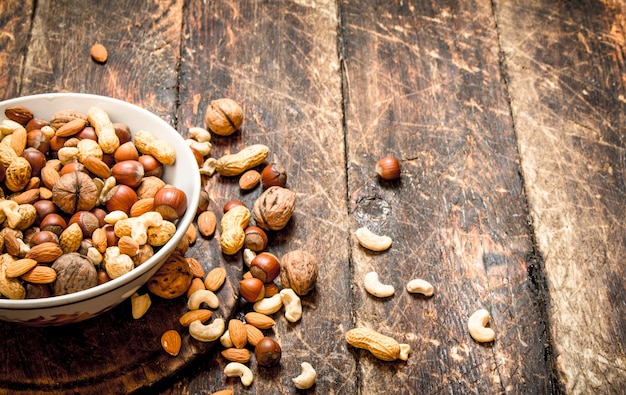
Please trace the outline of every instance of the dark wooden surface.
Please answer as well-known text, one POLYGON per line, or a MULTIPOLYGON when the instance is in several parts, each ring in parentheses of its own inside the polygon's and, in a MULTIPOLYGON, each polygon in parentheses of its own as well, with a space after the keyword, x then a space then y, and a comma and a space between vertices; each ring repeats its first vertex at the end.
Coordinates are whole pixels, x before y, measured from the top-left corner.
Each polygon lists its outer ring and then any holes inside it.
MULTIPOLYGON (((316 291, 303 299, 303 321, 291 325, 278 313, 272 335, 284 350, 280 366, 269 369, 250 364, 256 380, 247 390, 236 379, 224 377, 219 345, 201 344, 185 336, 182 356, 167 357, 159 347, 160 332, 174 326, 185 300, 155 300, 147 317, 134 321, 127 302, 99 318, 66 328, 38 329, 2 324, 0 387, 6 392, 206 394, 227 387, 237 393, 381 394, 386 393, 626 393, 626 296, 622 258, 626 248, 624 142, 626 7, 620 2, 523 1, 271 1, 10 1, 0 2, 0 99, 52 91, 75 91, 108 95, 138 104, 158 114, 184 134, 190 126, 201 126, 208 101, 225 96, 240 102, 246 114, 242 131, 228 138, 213 138, 213 157, 256 143, 268 144, 272 160, 280 161, 289 173, 288 186, 298 194, 297 209, 287 229, 271 234, 269 250, 279 256, 298 247, 314 252, 322 266, 316 291), (380 362, 366 352, 346 345, 343 334, 354 326, 368 326, 412 346, 407 362, 380 362), (497 341, 483 346, 473 341, 466 331, 466 319, 479 307, 490 310, 497 341), (352 233, 362 225, 394 239, 391 250, 374 254, 359 247, 352 233), (400 181, 382 182, 373 175, 374 163, 384 154, 400 157, 404 171, 400 181), (396 288, 396 295, 381 301, 363 291, 362 276, 372 269, 396 288), (309 361, 319 373, 316 385, 310 391, 297 391, 291 382, 303 361, 309 361), (431 299, 408 294, 403 287, 413 276, 431 280, 437 290, 431 299), (100 66, 89 59, 89 47, 99 41, 109 48, 109 62, 100 66)), ((207 267, 226 266, 230 284, 218 294, 222 300, 221 316, 240 315, 250 307, 236 304, 236 283, 242 272, 241 256, 224 257, 215 238, 201 240, 189 251, 207 267)), ((236 197, 250 206, 261 190, 241 194, 235 180, 217 176, 205 181, 215 208, 236 197)))

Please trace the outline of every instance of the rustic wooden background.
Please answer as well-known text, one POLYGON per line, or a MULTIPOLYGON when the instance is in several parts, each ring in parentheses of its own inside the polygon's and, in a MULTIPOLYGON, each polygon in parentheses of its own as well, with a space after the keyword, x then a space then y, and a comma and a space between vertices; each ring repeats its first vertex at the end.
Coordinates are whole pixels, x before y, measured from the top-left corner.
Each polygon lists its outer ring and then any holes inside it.
MULTIPOLYGON (((64 328, 24 328, 2 323, 0 385, 6 393, 24 392, 205 394, 227 387, 238 393, 276 394, 491 393, 626 394, 626 291, 622 258, 625 251, 625 90, 626 6, 622 1, 509 0, 295 1, 92 1, 6 0, 0 3, 0 99, 45 92, 85 92, 107 95, 140 105, 163 117, 184 135, 190 126, 201 126, 208 100, 229 96, 245 108, 244 128, 232 137, 213 139, 215 158, 253 143, 264 143, 289 172, 288 186, 298 194, 297 209, 288 228, 272 235, 269 250, 279 256, 298 247, 314 252, 322 266, 316 291, 305 299, 302 322, 290 325, 279 314, 272 334, 284 348, 281 366, 269 369, 252 366, 256 378, 249 390, 224 375, 219 349, 185 337, 182 355, 173 359, 159 350, 158 338, 164 329, 174 326, 185 301, 156 301, 146 318, 133 322, 128 303, 94 320, 64 328), (408 362, 380 362, 366 352, 347 346, 343 337, 347 329, 366 325, 412 346, 408 362), (470 314, 481 307, 490 310, 497 341, 483 346, 473 341, 464 327, 470 314), (352 232, 362 225, 394 239, 391 250, 375 254, 358 247, 352 232), (362 288, 362 276, 372 269, 397 288, 396 296, 383 300, 372 298, 362 288), (374 163, 385 154, 401 158, 404 173, 400 181, 382 182, 373 174, 374 163), (310 361, 319 374, 316 385, 310 391, 297 391, 291 382, 303 361, 310 361), (411 295, 402 289, 413 276, 431 280, 437 291, 432 299, 411 295), (105 44, 111 56, 104 66, 91 61, 88 50, 95 41, 105 44)), ((202 240, 189 252, 209 268, 220 264, 229 270, 229 285, 221 294, 223 316, 240 315, 247 307, 236 302, 236 282, 241 274, 241 257, 222 257, 214 239, 202 240)), ((212 177, 206 185, 216 209, 235 197, 251 205, 261 190, 241 195, 235 179, 212 177)))

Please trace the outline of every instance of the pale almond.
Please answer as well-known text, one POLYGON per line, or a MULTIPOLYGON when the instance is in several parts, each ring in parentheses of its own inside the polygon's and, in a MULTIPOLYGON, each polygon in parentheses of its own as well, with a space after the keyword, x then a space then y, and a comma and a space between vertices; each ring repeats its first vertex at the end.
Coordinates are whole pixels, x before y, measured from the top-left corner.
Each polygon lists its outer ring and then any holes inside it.
POLYGON ((225 281, 226 277, 226 270, 221 267, 216 267, 209 272, 206 277, 204 281, 205 288, 209 290, 214 292, 218 290, 222 286, 225 281))
MULTIPOLYGON (((53 242, 45 242, 34 246, 26 253, 25 258, 33 259, 40 263, 48 263, 52 262, 58 258, 63 255, 63 251, 61 247, 57 244, 53 242)), ((6 238, 5 241, 6 244, 6 238)))
POLYGON ((122 236, 118 241, 118 246, 120 254, 125 254, 131 257, 135 256, 138 252, 140 247, 138 243, 132 237, 128 236, 122 236))
POLYGON ((154 211, 154 198, 143 198, 138 200, 132 205, 129 213, 131 217, 137 217, 147 212, 154 211))
POLYGON ((16 257, 19 255, 20 251, 20 242, 19 242, 17 237, 14 233, 10 232, 8 232, 4 234, 4 246, 5 250, 8 254, 16 257))
POLYGON ((207 322, 212 316, 212 311, 205 309, 197 309, 188 311, 179 318, 179 322, 182 326, 187 327, 194 321, 198 320, 203 323, 207 322))
POLYGON ((193 276, 199 278, 203 279, 205 275, 204 269, 198 260, 192 257, 188 257, 186 258, 189 264, 190 269, 193 276))
POLYGON ((109 166, 103 161, 95 157, 87 156, 89 157, 84 158, 82 162, 85 167, 92 173, 96 176, 102 179, 106 179, 111 176, 111 170, 109 166))
POLYGON ((247 323, 254 326, 259 329, 269 329, 275 325, 275 320, 270 317, 266 315, 256 312, 250 312, 245 315, 246 324, 247 323))
POLYGON ((161 344, 164 350, 169 354, 176 357, 179 353, 182 345, 181 337, 177 330, 171 330, 165 331, 161 337, 161 344))
POLYGON ((196 291, 200 290, 204 290, 206 289, 204 285, 204 283, 201 278, 195 277, 194 277, 191 282, 190 286, 187 290, 186 295, 188 298, 196 291))
POLYGON ((29 271, 21 276, 22 280, 35 284, 48 284, 53 282, 57 279, 57 274, 55 270, 48 266, 37 265, 29 271))
POLYGON ((49 189, 45 187, 39 187, 39 198, 42 200, 50 200, 52 197, 52 191, 49 189))
POLYGON ((27 132, 25 128, 22 127, 15 130, 11 135, 10 145, 18 156, 21 156, 23 152, 26 147, 27 141, 27 132))
POLYGON ((232 362, 246 363, 250 361, 251 355, 249 350, 244 348, 228 348, 221 351, 221 355, 226 359, 232 362))
POLYGON ((38 188, 29 189, 21 193, 15 195, 11 197, 11 201, 12 200, 19 204, 31 204, 35 202, 39 199, 40 192, 38 188))
POLYGON ((256 347, 256 346, 259 342, 259 341, 265 337, 261 330, 254 326, 250 324, 245 324, 245 327, 247 335, 247 341, 251 346, 256 347))
POLYGON ((6 266, 6 276, 10 278, 14 278, 19 277, 26 273, 32 269, 37 265, 37 261, 27 258, 23 258, 25 259, 20 259, 12 261, 6 266))
POLYGON ((192 222, 188 227, 186 232, 185 234, 187 237, 189 241, 190 246, 191 245, 195 243, 197 239, 197 232, 194 224, 192 222))
POLYGON ((105 46, 99 43, 97 43, 92 46, 90 50, 90 54, 93 60, 99 63, 104 63, 107 61, 108 57, 108 52, 105 46))
POLYGON ((41 180, 47 188, 52 189, 56 183, 60 178, 59 172, 51 166, 44 166, 41 170, 41 180))
POLYGON ((108 242, 106 232, 107 231, 103 228, 98 228, 93 231, 92 236, 92 242, 95 248, 101 253, 105 253, 106 249, 108 246, 108 242))
POLYGON ((67 137, 72 136, 83 130, 86 125, 87 121, 81 118, 75 118, 68 122, 63 125, 56 130, 56 136, 63 137, 67 137))
POLYGON ((235 348, 242 349, 247 343, 247 334, 244 323, 237 319, 230 319, 228 326, 229 335, 233 344, 235 348))
POLYGON ((203 236, 208 237, 212 236, 215 231, 217 223, 217 219, 215 213, 210 210, 206 210, 199 214, 197 220, 198 230, 203 236))
POLYGON ((257 171, 253 169, 247 171, 240 177, 239 182, 239 186, 241 190, 247 191, 252 189, 256 187, 259 183, 261 179, 261 174, 257 171))

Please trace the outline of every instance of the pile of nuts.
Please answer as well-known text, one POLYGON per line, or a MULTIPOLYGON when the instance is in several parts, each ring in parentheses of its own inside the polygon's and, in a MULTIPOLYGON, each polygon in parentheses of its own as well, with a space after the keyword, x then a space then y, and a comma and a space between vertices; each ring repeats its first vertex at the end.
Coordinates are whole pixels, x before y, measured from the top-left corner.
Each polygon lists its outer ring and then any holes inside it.
POLYGON ((153 256, 155 251, 169 240, 177 229, 175 223, 187 210, 187 198, 185 192, 162 181, 163 167, 175 163, 176 155, 173 148, 147 131, 137 131, 133 136, 127 125, 112 122, 108 114, 99 107, 90 107, 86 114, 71 110, 58 111, 50 120, 37 119, 28 108, 15 106, 5 109, 6 119, 0 122, 0 222, 2 226, 0 233, 0 292, 3 297, 14 299, 35 298, 62 295, 87 289, 123 275, 153 256))
MULTIPOLYGON (((241 125, 243 112, 237 103, 228 98, 211 101, 207 109, 205 119, 208 129, 197 127, 190 128, 188 143, 195 156, 202 175, 211 176, 216 173, 224 177, 239 177, 239 185, 242 191, 250 191, 260 185, 263 190, 250 209, 243 202, 233 199, 224 204, 222 217, 218 224, 216 213, 209 208, 209 197, 204 191, 197 212, 197 232, 204 237, 212 238, 218 229, 220 248, 224 255, 241 254, 244 263, 249 268, 239 283, 239 293, 248 311, 242 319, 215 317, 213 311, 219 307, 218 293, 227 277, 225 269, 217 265, 206 274, 202 265, 193 258, 184 256, 185 251, 175 252, 147 283, 148 292, 162 297, 171 298, 187 295, 187 310, 179 319, 180 326, 187 329, 193 339, 203 342, 219 341, 223 348, 221 354, 228 362, 223 373, 228 377, 239 377, 244 386, 251 386, 254 376, 248 365, 253 355, 258 366, 274 366, 280 362, 282 351, 277 341, 264 332, 275 327, 274 315, 283 309, 285 319, 295 324, 303 317, 300 297, 314 289, 318 274, 318 265, 314 256, 303 250, 290 251, 280 258, 268 251, 268 233, 280 231, 288 224, 295 209, 296 194, 286 187, 287 175, 284 168, 276 162, 265 164, 270 148, 262 144, 250 145, 238 152, 217 158, 211 157, 211 132, 224 136, 234 133, 241 125)), ((171 329, 162 334, 161 344, 166 353, 177 356, 183 346, 179 329, 171 329)), ((303 362, 301 374, 293 378, 294 386, 304 389, 310 387, 315 383, 316 372, 308 362, 303 362)), ((132 295, 131 302, 134 319, 143 316, 151 304, 149 293, 132 295)), ((196 230, 193 225, 188 229, 187 246, 196 240, 196 230)))

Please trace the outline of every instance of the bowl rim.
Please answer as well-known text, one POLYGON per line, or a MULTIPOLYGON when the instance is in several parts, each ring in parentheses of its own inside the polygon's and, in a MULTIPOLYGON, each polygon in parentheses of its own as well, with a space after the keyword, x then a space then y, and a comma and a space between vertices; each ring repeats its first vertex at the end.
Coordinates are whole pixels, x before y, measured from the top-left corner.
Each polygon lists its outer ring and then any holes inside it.
MULTIPOLYGON (((165 261, 166 255, 174 251, 176 243, 171 243, 168 252, 164 246, 145 262, 124 275, 88 289, 69 294, 35 299, 0 299, 0 309, 7 310, 30 310, 45 309, 87 302, 94 299, 117 290, 136 280, 154 268, 162 258, 161 266, 165 261)), ((146 117, 150 118, 165 129, 173 133, 175 139, 179 141, 184 150, 188 150, 191 158, 193 154, 180 133, 159 116, 135 104, 111 97, 86 93, 62 92, 64 93, 47 93, 22 96, 0 101, 0 109, 15 105, 24 105, 24 103, 34 99, 40 99, 52 101, 59 99, 76 98, 105 102, 126 107, 146 117)), ((190 209, 197 207, 199 200, 199 193, 192 196, 187 196, 188 204, 187 212, 177 222, 177 229, 168 243, 175 239, 182 237, 195 217, 195 209, 190 209)), ((193 178, 192 189, 200 191, 201 187, 201 177, 198 169, 193 178)), ((131 295, 124 295, 124 299, 131 295)))

